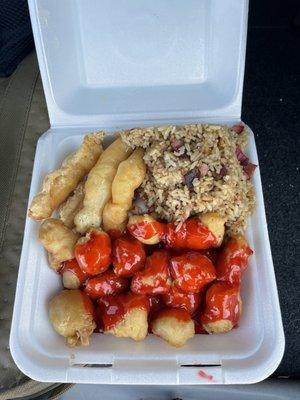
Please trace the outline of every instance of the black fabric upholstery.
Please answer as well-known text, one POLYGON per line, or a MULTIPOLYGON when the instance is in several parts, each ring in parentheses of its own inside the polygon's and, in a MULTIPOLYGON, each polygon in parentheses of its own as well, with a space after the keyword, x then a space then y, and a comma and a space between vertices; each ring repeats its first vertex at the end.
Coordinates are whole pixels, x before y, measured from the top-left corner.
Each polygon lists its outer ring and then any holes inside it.
POLYGON ((28 5, 26 0, 0 0, 0 76, 9 76, 15 69, 21 60, 32 50, 34 46, 30 21, 29 16, 28 5))

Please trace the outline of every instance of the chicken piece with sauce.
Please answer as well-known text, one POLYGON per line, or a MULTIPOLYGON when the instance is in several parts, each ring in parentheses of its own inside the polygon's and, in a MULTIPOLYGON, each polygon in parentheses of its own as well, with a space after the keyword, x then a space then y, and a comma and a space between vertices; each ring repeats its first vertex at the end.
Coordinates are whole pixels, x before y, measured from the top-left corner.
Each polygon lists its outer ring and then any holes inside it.
POLYGON ((142 216, 134 216, 130 217, 127 227, 128 231, 137 239, 146 244, 156 244, 162 241, 168 248, 180 249, 203 250, 212 247, 219 247, 223 241, 225 220, 216 213, 207 213, 199 216, 190 218, 180 224, 170 223, 166 224, 155 220, 152 216, 146 214, 142 216))
POLYGON ((98 305, 97 314, 101 320, 100 324, 103 328, 105 334, 111 334, 117 337, 123 337, 130 338, 136 341, 141 341, 147 336, 148 330, 148 316, 150 305, 147 296, 130 293, 122 294, 115 296, 105 296, 98 299, 98 305))

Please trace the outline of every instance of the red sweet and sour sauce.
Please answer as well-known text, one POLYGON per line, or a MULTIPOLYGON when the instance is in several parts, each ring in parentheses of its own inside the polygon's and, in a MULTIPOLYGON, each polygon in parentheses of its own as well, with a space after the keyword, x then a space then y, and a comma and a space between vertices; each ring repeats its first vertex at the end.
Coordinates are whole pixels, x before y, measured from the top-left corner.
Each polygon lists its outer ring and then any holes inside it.
POLYGON ((101 316, 103 327, 105 331, 112 329, 116 325, 123 320, 128 311, 134 308, 143 309, 149 312, 149 300, 147 296, 134 294, 130 292, 126 294, 122 294, 115 296, 108 296, 102 297, 98 299, 98 312, 97 314, 101 316))

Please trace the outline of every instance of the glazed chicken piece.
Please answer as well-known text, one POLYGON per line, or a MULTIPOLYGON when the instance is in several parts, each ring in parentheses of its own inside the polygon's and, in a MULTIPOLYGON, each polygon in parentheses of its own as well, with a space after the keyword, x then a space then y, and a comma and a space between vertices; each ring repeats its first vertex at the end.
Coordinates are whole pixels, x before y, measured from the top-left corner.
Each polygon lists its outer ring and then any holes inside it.
POLYGON ((143 340, 146 336, 148 332, 148 324, 149 300, 146 296, 134 294, 129 292, 130 293, 113 296, 107 296, 103 297, 98 300, 98 306, 97 315, 100 317, 103 328, 105 334, 111 334, 117 337, 123 337, 130 338, 137 341, 143 340))
POLYGON ((240 291, 238 286, 229 284, 224 282, 214 283, 206 292, 205 308, 200 317, 200 320, 205 330, 209 333, 224 333, 229 331, 237 324, 241 314, 242 307, 242 303, 240 295, 240 291))

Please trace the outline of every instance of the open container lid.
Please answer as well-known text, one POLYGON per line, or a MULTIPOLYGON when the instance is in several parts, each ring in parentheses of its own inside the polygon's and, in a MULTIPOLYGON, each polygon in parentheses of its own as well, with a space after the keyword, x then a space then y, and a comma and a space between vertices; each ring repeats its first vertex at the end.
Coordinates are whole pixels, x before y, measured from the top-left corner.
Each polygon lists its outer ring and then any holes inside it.
POLYGON ((65 0, 60 2, 44 0, 29 0, 32 25, 51 125, 88 126, 98 125, 103 126, 123 121, 137 121, 187 117, 209 120, 240 119, 241 110, 247 26, 248 0, 113 0, 65 0))

